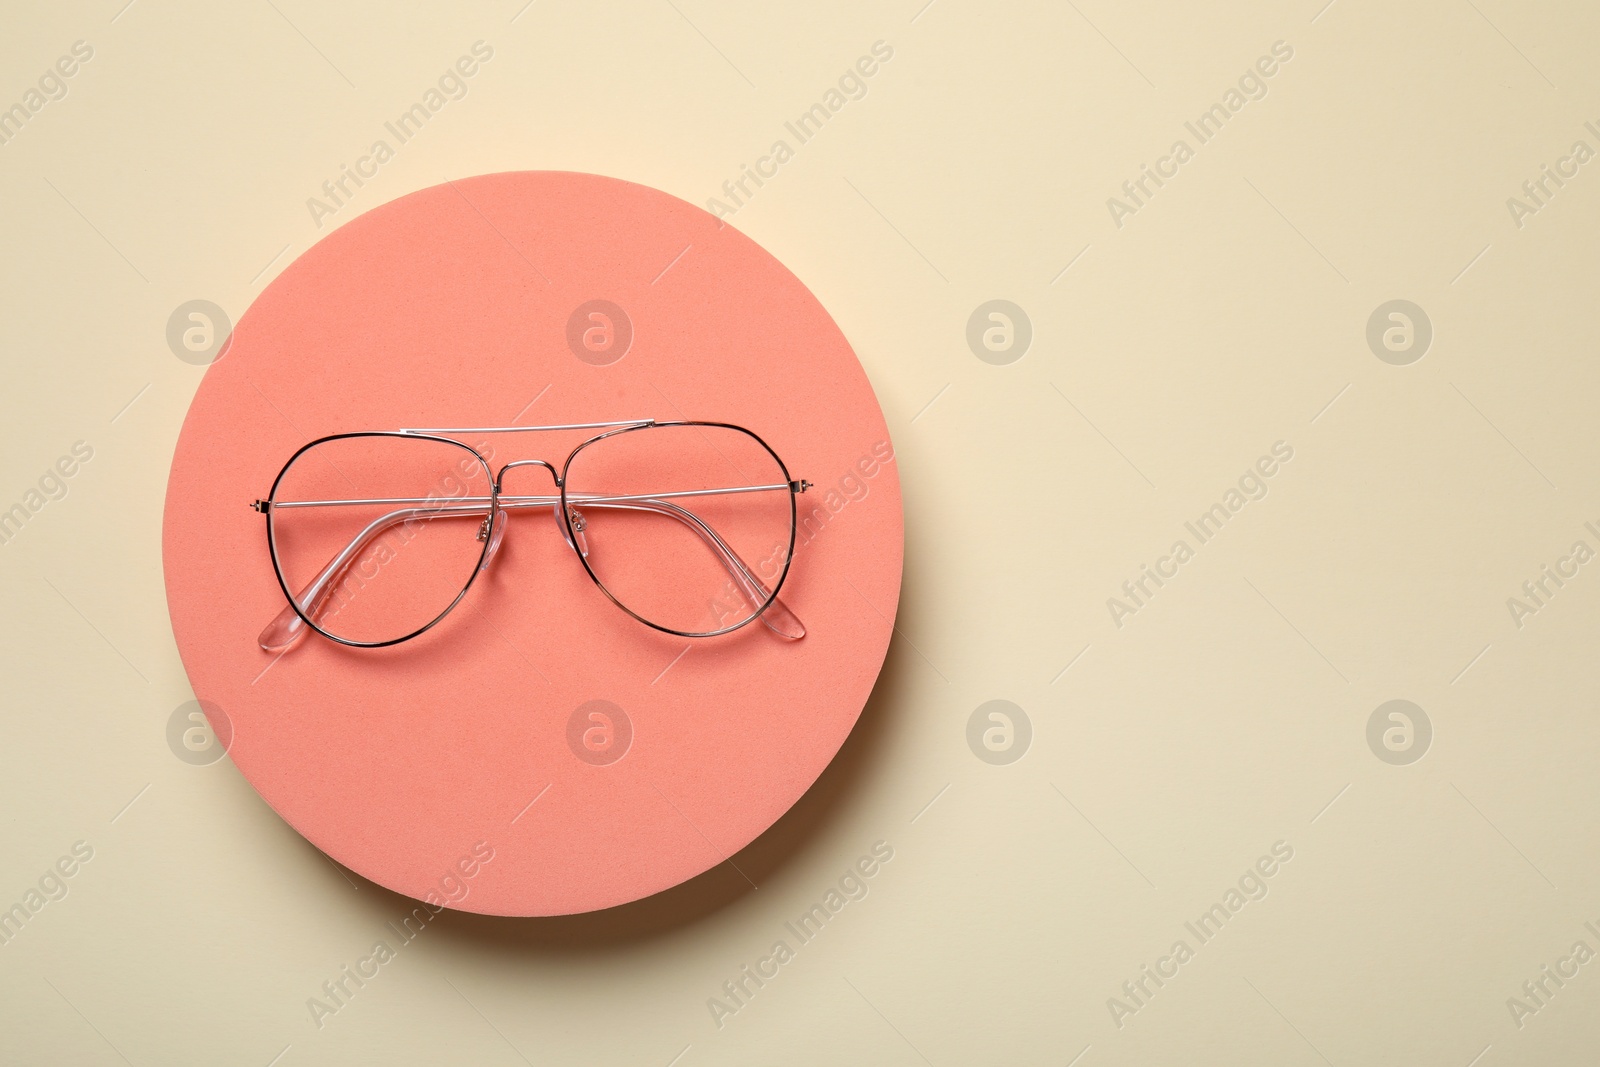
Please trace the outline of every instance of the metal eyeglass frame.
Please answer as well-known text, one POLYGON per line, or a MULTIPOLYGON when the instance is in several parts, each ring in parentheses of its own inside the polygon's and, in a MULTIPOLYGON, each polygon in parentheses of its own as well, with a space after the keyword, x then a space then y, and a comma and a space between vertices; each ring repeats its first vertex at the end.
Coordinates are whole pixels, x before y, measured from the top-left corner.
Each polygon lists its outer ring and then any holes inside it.
POLYGON ((760 618, 771 631, 793 641, 805 636, 805 627, 778 595, 792 566, 797 526, 796 494, 805 492, 813 483, 793 479, 781 458, 763 439, 745 427, 716 421, 639 419, 543 426, 419 428, 334 434, 313 440, 294 452, 275 478, 267 498, 252 501, 251 508, 265 515, 268 547, 278 583, 288 603, 257 640, 263 650, 288 652, 311 630, 339 644, 359 648, 387 647, 419 636, 436 626, 458 605, 493 558, 503 536, 508 511, 552 507, 563 536, 596 586, 620 609, 645 626, 684 638, 716 637, 735 631, 760 618), (752 602, 761 601, 755 613, 733 625, 707 632, 680 631, 649 620, 622 603, 602 582, 587 559, 586 522, 574 506, 652 511, 684 522, 718 556, 731 580, 752 602), (340 578, 367 545, 396 524, 450 514, 483 516, 478 538, 484 545, 463 589, 435 618, 409 634, 381 641, 357 641, 329 632, 311 618, 338 587, 340 578), (755 441, 777 464, 785 480, 779 484, 613 496, 569 496, 566 476, 575 457, 600 440, 641 430, 682 426, 716 427, 741 432, 755 441), (437 441, 461 448, 476 459, 490 488, 490 497, 418 497, 353 500, 278 501, 278 487, 302 454, 326 442, 365 437, 388 437, 437 441), (770 591, 727 542, 694 513, 673 502, 676 498, 778 490, 789 492, 790 531, 783 569, 770 591), (295 597, 278 556, 273 521, 275 510, 295 507, 377 504, 408 505, 373 520, 295 597), (546 459, 509 461, 495 474, 483 454, 453 435, 566 431, 589 429, 604 430, 573 447, 559 470, 546 459), (556 496, 502 495, 502 481, 509 470, 528 466, 542 466, 553 476, 556 496))

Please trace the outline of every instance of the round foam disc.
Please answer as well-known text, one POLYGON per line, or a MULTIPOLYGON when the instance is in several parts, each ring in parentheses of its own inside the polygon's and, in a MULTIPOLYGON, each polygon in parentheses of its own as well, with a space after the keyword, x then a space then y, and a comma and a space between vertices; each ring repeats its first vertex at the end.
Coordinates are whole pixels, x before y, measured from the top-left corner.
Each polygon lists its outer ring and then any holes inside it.
MULTIPOLYGON (((166 587, 176 640, 196 696, 231 732, 230 758, 269 804, 313 844, 350 869, 402 894, 469 911, 508 915, 563 915, 617 905, 666 889, 722 862, 766 829, 809 788, 851 731, 880 670, 892 631, 901 581, 903 528, 897 471, 882 412, 848 341, 805 285, 753 241, 696 207, 648 187, 592 175, 530 171, 483 176, 420 191, 373 210, 334 231, 289 266, 243 315, 222 358, 208 368, 182 428, 169 480, 163 542, 166 587), (301 444, 342 431, 578 423, 641 418, 729 421, 758 433, 811 489, 798 497, 801 530, 782 598, 808 630, 801 641, 782 640, 758 622, 721 638, 687 639, 649 629, 618 609, 593 583, 547 510, 512 515, 497 557, 451 613, 423 636, 383 649, 348 648, 313 634, 284 655, 263 651, 256 638, 286 604, 269 557, 264 517, 250 508, 301 444)), ((464 437, 493 450, 493 468, 515 459, 562 460, 590 431, 464 437)))

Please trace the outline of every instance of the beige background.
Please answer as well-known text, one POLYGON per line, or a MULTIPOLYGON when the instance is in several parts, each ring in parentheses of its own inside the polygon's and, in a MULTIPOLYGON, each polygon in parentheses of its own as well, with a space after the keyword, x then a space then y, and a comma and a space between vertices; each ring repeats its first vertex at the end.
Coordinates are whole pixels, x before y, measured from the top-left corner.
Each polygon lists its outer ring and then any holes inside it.
POLYGON ((348 6, 261 0, 226 5, 115 0, 8 9, 0 39, 0 104, 16 101, 78 39, 95 55, 0 153, 7 254, 0 262, 0 509, 16 503, 80 439, 95 455, 0 553, 5 669, 0 906, 10 906, 80 839, 95 855, 0 953, 0 1061, 33 1064, 629 1063, 634 1064, 1579 1064, 1600 1038, 1600 963, 1589 962, 1519 1027, 1506 1002, 1600 927, 1595 628, 1600 619, 1600 566, 1587 565, 1519 629, 1505 602, 1580 539, 1600 550, 1594 308, 1600 162, 1589 163, 1519 228, 1505 202, 1600 124, 1599 11, 1578 2, 1111 4, 840 3, 786 7, 694 1, 348 6), (480 38, 495 59, 328 224, 444 179, 505 169, 560 168, 615 174, 704 204, 881 39, 895 57, 732 219, 808 283, 854 343, 888 414, 906 494, 907 567, 899 630, 876 694, 833 769, 779 826, 734 859, 760 889, 727 867, 619 912, 550 922, 444 915, 318 1029, 306 1004, 410 905, 332 865, 269 811, 227 761, 196 768, 169 750, 165 726, 190 693, 167 626, 158 540, 167 464, 201 369, 176 359, 164 337, 174 307, 204 297, 235 315, 320 234, 305 203, 480 38), (719 1029, 706 1005, 879 839, 895 849, 863 900, 851 903, 719 1029), (1281 39, 1294 58, 1120 230, 1105 203, 1281 39), (1135 615, 1115 626, 1106 603, 1280 439, 1295 457, 1135 615), (991 366, 967 348, 967 317, 994 297, 1025 308, 1035 335, 1023 359, 991 366), (1367 317, 1392 298, 1421 305, 1435 334, 1421 361, 1393 367, 1367 347, 1367 317), (1015 701, 1034 727, 1024 758, 994 767, 968 749, 967 719, 989 699, 1015 701), (1424 708, 1434 737, 1419 762, 1391 766, 1367 746, 1368 716, 1391 698, 1424 708), (1295 854, 1208 945, 1185 930, 1279 840, 1295 854), (1182 937, 1195 955, 1119 1028, 1106 1002, 1182 937))

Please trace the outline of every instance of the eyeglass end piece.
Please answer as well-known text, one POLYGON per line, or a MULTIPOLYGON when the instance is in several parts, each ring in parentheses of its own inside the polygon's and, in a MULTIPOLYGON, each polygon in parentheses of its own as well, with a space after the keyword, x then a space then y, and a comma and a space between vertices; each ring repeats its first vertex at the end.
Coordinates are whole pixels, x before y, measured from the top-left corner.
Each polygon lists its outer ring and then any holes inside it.
POLYGON ((251 509, 263 514, 269 510, 270 505, 268 501, 257 499, 250 504, 251 509))
POLYGON ((804 493, 814 484, 804 479, 796 481, 791 481, 789 484, 792 491, 798 493, 804 493))

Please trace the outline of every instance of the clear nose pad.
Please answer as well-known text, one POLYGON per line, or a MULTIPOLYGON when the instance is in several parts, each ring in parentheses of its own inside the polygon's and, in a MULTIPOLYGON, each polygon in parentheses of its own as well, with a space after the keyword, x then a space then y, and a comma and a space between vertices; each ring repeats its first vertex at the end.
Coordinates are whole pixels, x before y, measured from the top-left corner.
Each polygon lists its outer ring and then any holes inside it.
POLYGON ((506 526, 507 512, 501 509, 496 515, 491 530, 489 517, 485 517, 480 526, 478 536, 479 541, 488 540, 488 545, 479 568, 480 572, 487 569, 489 564, 496 554, 502 540, 506 526))
POLYGON ((584 558, 589 554, 585 533, 587 522, 582 513, 575 507, 569 507, 571 534, 568 533, 568 524, 561 521, 558 504, 552 511, 565 542, 584 558))

